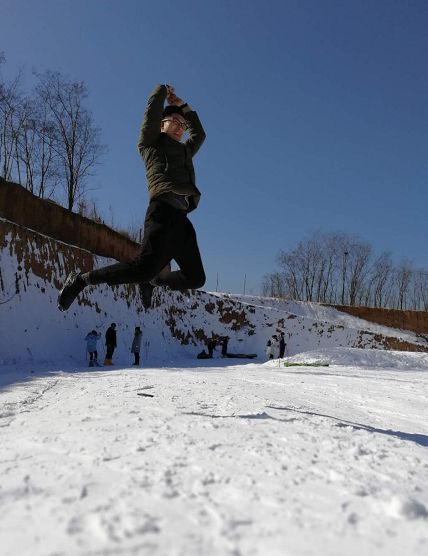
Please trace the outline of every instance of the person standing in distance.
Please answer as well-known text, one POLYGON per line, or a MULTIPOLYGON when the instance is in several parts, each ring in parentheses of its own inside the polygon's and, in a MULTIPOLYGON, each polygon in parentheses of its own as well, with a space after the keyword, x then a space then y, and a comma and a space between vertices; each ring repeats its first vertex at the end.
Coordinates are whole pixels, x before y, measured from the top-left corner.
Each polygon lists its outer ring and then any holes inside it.
POLYGON ((105 334, 106 351, 106 355, 104 365, 112 365, 112 359, 114 351, 117 346, 116 323, 111 323, 110 327, 107 330, 105 334))
POLYGON ((87 351, 90 357, 89 366, 91 367, 96 366, 100 366, 97 360, 98 353, 97 350, 97 341, 101 338, 101 334, 95 330, 90 331, 85 338, 87 345, 87 351))
POLYGON ((140 361, 140 353, 141 349, 142 333, 140 326, 136 326, 135 329, 134 336, 131 348, 131 353, 135 354, 134 355, 134 361, 133 365, 139 365, 140 361))
POLYGON ((279 346, 279 358, 284 358, 285 353, 286 349, 286 345, 284 336, 284 332, 282 332, 280 333, 279 346))
POLYGON ((174 87, 167 85, 157 85, 148 100, 137 147, 145 163, 149 200, 144 226, 144 234, 139 255, 131 262, 114 264, 84 273, 71 272, 58 295, 58 308, 63 311, 67 310, 79 294, 87 285, 139 283, 144 307, 150 308, 152 293, 155 286, 167 286, 173 290, 193 289, 203 287, 206 278, 194 228, 187 215, 198 206, 201 194, 196 185, 193 158, 203 143, 206 136, 197 113, 175 93, 174 87), (177 263, 180 270, 171 271, 169 264, 173 258, 177 263), (186 129, 190 133, 184 144, 182 140, 186 129), (165 100, 169 104, 164 108, 165 100))

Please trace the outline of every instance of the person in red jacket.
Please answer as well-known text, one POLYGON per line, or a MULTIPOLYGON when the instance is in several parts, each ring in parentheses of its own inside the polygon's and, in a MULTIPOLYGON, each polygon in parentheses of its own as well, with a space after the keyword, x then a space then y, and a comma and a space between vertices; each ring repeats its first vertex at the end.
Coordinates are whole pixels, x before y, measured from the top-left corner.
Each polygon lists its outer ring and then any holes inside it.
POLYGON ((153 91, 148 101, 138 143, 138 149, 145 163, 150 203, 146 213, 141 251, 135 260, 125 263, 118 263, 85 273, 71 272, 58 295, 58 308, 63 311, 67 310, 82 290, 88 285, 138 283, 141 289, 143 304, 148 309, 151 305, 152 292, 155 286, 167 286, 173 290, 193 289, 202 287, 206 278, 194 228, 187 215, 197 207, 201 194, 196 185, 193 159, 206 137, 197 113, 175 93, 175 89, 169 85, 158 85, 153 91), (172 272, 169 264, 174 258, 180 269, 172 272), (190 133, 186 141, 182 142, 186 129, 190 133), (163 107, 166 100, 170 105, 163 107))

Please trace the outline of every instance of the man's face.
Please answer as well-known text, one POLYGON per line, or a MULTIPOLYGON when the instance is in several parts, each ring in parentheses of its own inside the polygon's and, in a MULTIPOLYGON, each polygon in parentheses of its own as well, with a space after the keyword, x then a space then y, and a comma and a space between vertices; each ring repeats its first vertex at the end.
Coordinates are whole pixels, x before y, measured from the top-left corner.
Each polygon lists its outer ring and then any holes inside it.
POLYGON ((167 134, 168 136, 177 141, 180 141, 187 128, 186 121, 184 117, 177 113, 173 113, 162 120, 161 127, 161 131, 167 134))

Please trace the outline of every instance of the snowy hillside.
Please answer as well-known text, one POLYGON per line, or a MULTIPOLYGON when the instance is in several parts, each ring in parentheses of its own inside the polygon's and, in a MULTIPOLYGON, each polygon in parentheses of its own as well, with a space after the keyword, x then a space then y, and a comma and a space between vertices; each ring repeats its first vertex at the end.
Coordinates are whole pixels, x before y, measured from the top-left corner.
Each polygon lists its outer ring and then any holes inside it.
MULTIPOLYGON (((56 362, 71 365, 85 365, 86 359, 84 338, 90 330, 95 329, 103 334, 111 322, 117 322, 118 340, 115 362, 127 365, 130 359, 129 349, 135 325, 140 325, 143 331, 144 364, 165 364, 194 357, 205 347, 208 339, 226 335, 230 337, 229 352, 257 353, 260 361, 264 361, 266 340, 276 333, 284 330, 290 355, 314 349, 340 346, 408 349, 407 343, 413 344, 413 349, 426 349, 427 342, 411 332, 397 331, 371 324, 328 307, 266 299, 199 292, 186 294, 158 290, 154 308, 146 313, 141 305, 136 286, 122 286, 113 288, 106 286, 88 289, 66 314, 59 312, 56 305, 58 290, 70 270, 87 269, 107 264, 111 261, 0 219, 0 229, 5 231, 1 252, 1 285, 0 364, 56 362)), ((99 347, 103 356, 102 341, 99 347)))
POLYGON ((426 350, 426 341, 412 333, 377 326, 326 307, 267 299, 202 292, 187 293, 157 292, 154 309, 143 311, 135 286, 89 289, 67 313, 57 311, 57 291, 70 269, 88 269, 110 261, 0 219, 0 294, 0 551, 2 556, 106 556, 111 554, 149 556, 425 556, 428 550, 428 354, 384 350, 388 347, 426 350), (88 370, 83 338, 93 327, 103 333, 113 320, 118 324, 118 348, 114 356, 115 366, 88 370), (210 337, 230 336, 229 351, 259 354, 253 363, 222 358, 200 361, 195 357, 210 337), (288 348, 287 367, 280 360, 266 361, 264 350, 267 339, 280 330, 285 332, 288 348), (143 327, 142 367, 132 369, 129 349, 135 325, 143 327))

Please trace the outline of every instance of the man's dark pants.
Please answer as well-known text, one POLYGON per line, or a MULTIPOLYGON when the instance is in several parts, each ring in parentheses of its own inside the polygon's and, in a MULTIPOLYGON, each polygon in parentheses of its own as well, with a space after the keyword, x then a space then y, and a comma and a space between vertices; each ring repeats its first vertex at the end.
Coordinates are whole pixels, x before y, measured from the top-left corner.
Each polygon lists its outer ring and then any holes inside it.
POLYGON ((114 351, 115 351, 115 346, 112 344, 107 344, 106 347, 106 359, 112 359, 114 351))
POLYGON ((147 209, 144 226, 144 235, 139 255, 132 261, 128 263, 118 263, 89 272, 89 279, 91 284, 107 283, 111 285, 130 283, 142 283, 154 280, 155 285, 167 286, 174 290, 190 289, 202 287, 205 282, 205 274, 197 242, 195 231, 185 212, 158 200, 152 200, 147 209), (173 258, 181 269, 157 276, 173 258))

